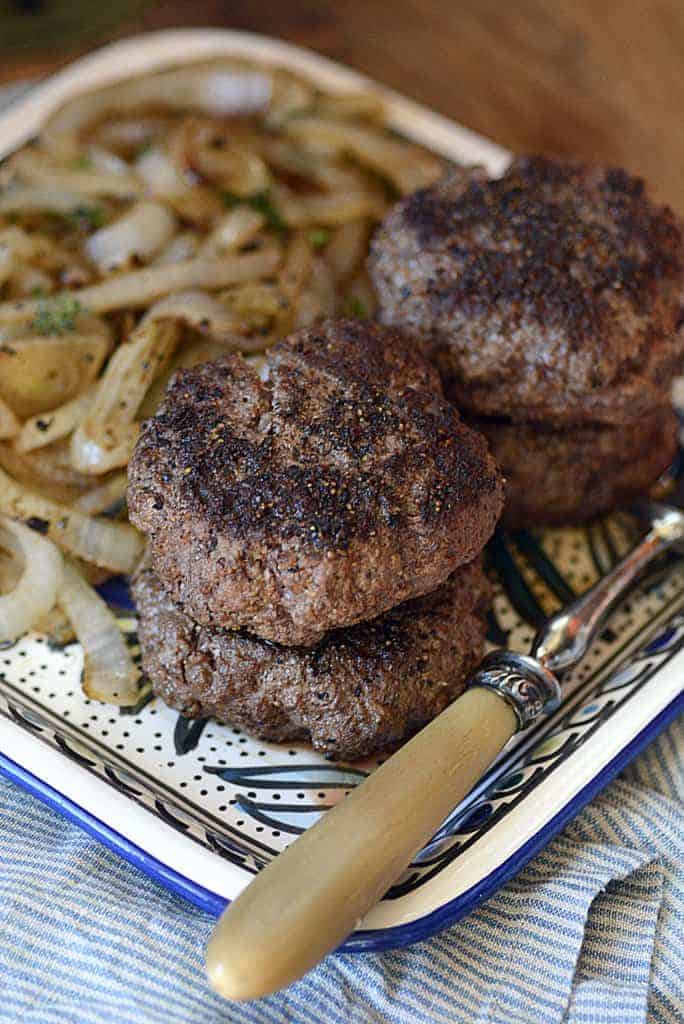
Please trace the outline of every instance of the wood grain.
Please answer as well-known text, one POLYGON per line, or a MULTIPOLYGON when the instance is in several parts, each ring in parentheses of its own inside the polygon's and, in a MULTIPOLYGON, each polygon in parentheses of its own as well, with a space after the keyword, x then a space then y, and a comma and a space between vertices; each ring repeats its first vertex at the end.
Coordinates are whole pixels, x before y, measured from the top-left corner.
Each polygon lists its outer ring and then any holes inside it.
MULTIPOLYGON (((515 150, 567 154, 624 165, 650 179, 657 196, 684 212, 684 5, 680 0, 599 0, 520 0, 506 5, 497 0, 344 0, 252 0, 183 2, 168 0, 162 4, 150 4, 145 13, 122 25, 116 36, 173 25, 217 25, 266 33, 305 45, 360 69, 515 150)), ((5 78, 42 73, 63 63, 67 56, 53 50, 3 60, 0 75, 5 78)))

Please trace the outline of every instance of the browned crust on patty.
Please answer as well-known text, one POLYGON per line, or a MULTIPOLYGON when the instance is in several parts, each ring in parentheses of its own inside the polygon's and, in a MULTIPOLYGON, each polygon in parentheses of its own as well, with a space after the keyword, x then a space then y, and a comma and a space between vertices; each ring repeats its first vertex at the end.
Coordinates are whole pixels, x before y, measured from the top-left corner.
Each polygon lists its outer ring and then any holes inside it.
POLYGON ((670 407, 664 407, 619 428, 589 426, 553 431, 536 424, 525 425, 478 419, 477 425, 485 434, 506 478, 506 499, 502 522, 511 529, 580 523, 619 507, 637 496, 646 492, 673 460, 677 446, 678 421, 670 407))
POLYGON ((330 629, 373 618, 394 605, 434 589, 457 567, 475 558, 491 534, 502 506, 503 484, 482 436, 467 427, 440 393, 438 377, 411 341, 394 329, 340 319, 298 333, 268 351, 268 379, 264 381, 237 355, 175 375, 160 412, 145 424, 129 467, 128 501, 131 521, 149 536, 152 565, 172 594, 199 623, 248 631, 281 644, 314 644, 330 629))
POLYGON ((156 693, 168 704, 191 717, 212 717, 235 724, 262 738, 275 741, 309 740, 317 750, 337 759, 357 759, 397 745, 445 708, 463 689, 466 678, 481 656, 485 634, 485 612, 490 600, 490 587, 478 563, 457 570, 436 592, 395 608, 376 620, 329 633, 316 648, 281 647, 240 633, 199 626, 176 606, 152 571, 142 570, 131 586, 139 615, 138 627, 144 667, 156 693))
POLYGON ((679 331, 684 290, 682 228, 671 210, 651 203, 642 181, 623 171, 537 157, 516 159, 501 179, 488 180, 481 171, 457 172, 451 179, 410 196, 391 211, 373 241, 369 263, 385 323, 400 323, 423 337, 443 377, 447 393, 464 408, 487 415, 560 424, 568 422, 623 422, 666 401, 672 377, 684 354, 684 334, 679 331))

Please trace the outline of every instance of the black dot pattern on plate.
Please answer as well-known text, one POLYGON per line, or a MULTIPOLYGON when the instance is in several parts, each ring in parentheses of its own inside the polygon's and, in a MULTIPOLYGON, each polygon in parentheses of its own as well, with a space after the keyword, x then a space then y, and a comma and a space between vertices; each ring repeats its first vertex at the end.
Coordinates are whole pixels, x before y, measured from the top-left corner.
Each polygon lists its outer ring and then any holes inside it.
MULTIPOLYGON (((191 835, 204 842, 207 827, 234 837, 239 832, 248 851, 279 850, 291 840, 294 829, 307 824, 319 807, 339 800, 349 791, 348 784, 330 786, 332 764, 303 744, 266 744, 229 725, 210 722, 198 735, 194 747, 179 755, 174 746, 174 732, 179 716, 156 698, 131 714, 85 697, 81 691, 82 654, 77 644, 58 650, 45 643, 43 637, 29 636, 0 653, 0 714, 4 697, 10 695, 61 729, 68 743, 82 741, 81 753, 93 757, 101 774, 106 763, 119 781, 140 789, 140 800, 153 810, 159 792, 178 816, 189 815, 191 835), (287 785, 280 788, 279 775, 287 785)), ((611 521, 607 542, 602 527, 594 527, 592 555, 585 530, 549 531, 535 538, 545 556, 556 566, 567 586, 578 592, 596 580, 596 559, 608 559, 610 545, 619 552, 632 542, 626 531, 611 521)), ((569 695, 624 642, 626 632, 641 625, 684 591, 684 579, 674 579, 637 593, 617 615, 582 665, 563 685, 569 695)), ((498 585, 494 605, 497 623, 513 648, 527 650, 536 630, 522 619, 498 585)), ((548 581, 534 576, 534 557, 518 560, 536 600, 544 607, 558 601, 548 581)), ((135 627, 134 618, 129 613, 119 621, 131 644, 135 627)), ((351 768, 367 772, 384 759, 377 758, 351 768)))

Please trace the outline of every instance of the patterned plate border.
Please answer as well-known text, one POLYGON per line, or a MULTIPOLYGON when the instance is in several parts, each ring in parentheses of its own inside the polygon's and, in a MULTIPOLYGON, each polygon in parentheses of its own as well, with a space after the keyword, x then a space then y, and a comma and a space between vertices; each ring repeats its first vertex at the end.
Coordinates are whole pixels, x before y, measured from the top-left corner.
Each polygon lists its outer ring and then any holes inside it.
MULTIPOLYGON (((602 677, 593 689, 582 684, 561 710, 561 717, 510 753, 447 822, 380 907, 388 909, 442 877, 441 903, 437 908, 402 923, 356 932, 344 946, 349 950, 385 949, 422 939, 462 916, 514 874, 683 707, 684 698, 674 684, 674 668, 684 667, 684 623, 680 615, 662 631, 641 647, 621 671, 602 677), (539 792, 548 774, 559 769, 567 776, 580 746, 589 745, 609 720, 612 736, 620 719, 622 737, 629 737, 592 777, 572 789, 566 779, 564 791, 573 794, 538 830, 526 833, 517 848, 456 897, 450 899, 447 865, 476 841, 486 845, 504 818, 516 819, 531 785, 539 792), (650 713, 642 712, 638 727, 625 727, 625 707, 638 692, 653 694, 650 713)), ((241 33, 201 30, 166 32, 113 45, 65 70, 37 89, 0 120, 0 151, 7 152, 36 131, 45 115, 68 94, 120 76, 120 67, 128 74, 173 60, 229 53, 292 66, 330 87, 379 87, 355 73, 290 45, 241 33)), ((6 737, 8 754, 0 755, 0 771, 81 825, 113 849, 172 889, 214 914, 226 904, 223 896, 202 886, 123 835, 74 798, 54 788, 27 768, 28 752, 36 741, 42 746, 50 732, 58 758, 68 753, 78 770, 92 772, 91 755, 66 730, 54 729, 49 722, 36 720, 35 710, 13 693, 0 715, 0 737, 6 737), (18 733, 24 735, 26 743, 16 742, 18 733)), ((507 154, 497 146, 381 87, 393 124, 407 134, 459 160, 485 163, 494 173, 505 165, 507 154)), ((275 851, 240 834, 238 845, 226 840, 226 823, 220 823, 220 832, 192 842, 198 853, 215 858, 218 852, 244 879, 246 871, 256 871, 275 851)), ((125 799, 139 802, 138 781, 113 761, 100 764, 101 780, 125 799)), ((188 841, 187 812, 164 800, 163 811, 178 810, 179 817, 171 823, 158 807, 155 812, 188 841)), ((264 807, 246 796, 241 805, 257 821, 264 807)), ((198 820, 191 827, 204 828, 206 823, 198 820)), ((523 540, 514 541, 523 554, 523 540)), ((634 715, 643 701, 632 705, 634 715)), ((241 774, 253 780, 254 771, 241 774)))

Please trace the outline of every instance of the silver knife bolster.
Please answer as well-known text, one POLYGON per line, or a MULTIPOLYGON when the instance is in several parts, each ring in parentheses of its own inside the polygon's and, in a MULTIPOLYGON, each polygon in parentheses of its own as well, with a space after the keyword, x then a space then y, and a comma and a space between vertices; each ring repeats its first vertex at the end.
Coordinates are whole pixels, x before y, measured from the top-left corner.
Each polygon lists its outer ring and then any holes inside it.
POLYGON ((549 714, 559 706, 561 698, 560 685, 555 675, 535 658, 510 651, 498 650, 486 655, 476 672, 468 679, 467 688, 484 687, 494 691, 510 704, 516 715, 519 731, 527 728, 542 715, 549 714))

